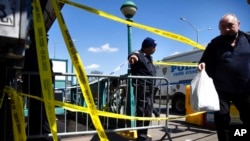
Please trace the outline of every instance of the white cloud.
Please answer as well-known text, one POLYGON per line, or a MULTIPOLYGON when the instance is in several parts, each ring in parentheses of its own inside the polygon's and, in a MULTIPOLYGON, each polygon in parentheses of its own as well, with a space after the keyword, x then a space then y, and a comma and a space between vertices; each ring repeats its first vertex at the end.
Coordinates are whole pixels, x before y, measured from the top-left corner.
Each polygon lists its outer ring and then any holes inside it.
POLYGON ((108 43, 106 44, 105 44, 99 48, 97 47, 90 47, 88 50, 88 51, 96 53, 103 52, 108 52, 109 53, 118 51, 118 48, 111 48, 108 43))
POLYGON ((170 55, 175 55, 180 53, 182 52, 177 52, 179 51, 173 53, 170 55))
POLYGON ((96 69, 100 67, 100 65, 96 64, 92 64, 88 66, 86 66, 86 69, 96 69))

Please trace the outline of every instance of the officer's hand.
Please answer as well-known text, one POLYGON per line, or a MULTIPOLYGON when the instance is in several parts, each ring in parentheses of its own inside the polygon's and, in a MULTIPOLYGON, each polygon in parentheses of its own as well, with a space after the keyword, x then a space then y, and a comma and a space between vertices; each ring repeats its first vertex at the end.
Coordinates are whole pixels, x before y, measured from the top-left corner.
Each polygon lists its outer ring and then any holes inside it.
POLYGON ((138 57, 135 55, 131 55, 129 58, 129 63, 132 64, 133 64, 138 61, 138 57))

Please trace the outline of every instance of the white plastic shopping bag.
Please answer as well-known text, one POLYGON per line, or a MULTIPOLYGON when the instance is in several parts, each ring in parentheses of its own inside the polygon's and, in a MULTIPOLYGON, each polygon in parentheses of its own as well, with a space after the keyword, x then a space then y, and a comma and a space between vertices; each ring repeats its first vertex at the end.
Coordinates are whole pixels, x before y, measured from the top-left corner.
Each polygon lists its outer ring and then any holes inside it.
POLYGON ((214 85, 213 81, 207 74, 204 68, 203 70, 196 75, 191 82, 191 92, 190 101, 192 109, 192 110, 197 112, 200 111, 218 111, 220 110, 219 101, 218 95, 214 85))

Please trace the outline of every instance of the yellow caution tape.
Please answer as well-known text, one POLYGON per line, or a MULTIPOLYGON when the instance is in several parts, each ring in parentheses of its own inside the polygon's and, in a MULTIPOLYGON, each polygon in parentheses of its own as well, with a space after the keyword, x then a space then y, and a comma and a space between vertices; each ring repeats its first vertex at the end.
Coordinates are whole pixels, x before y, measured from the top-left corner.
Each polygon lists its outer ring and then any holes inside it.
POLYGON ((60 27, 65 41, 66 45, 72 61, 76 74, 77 77, 79 81, 83 96, 86 101, 87 106, 90 112, 90 116, 93 122, 98 134, 100 139, 103 141, 108 141, 108 139, 105 132, 98 115, 95 103, 94 104, 94 99, 93 99, 91 90, 89 85, 87 76, 83 66, 83 64, 77 51, 74 45, 66 25, 63 19, 63 17, 57 5, 57 1, 56 0, 52 0, 52 5, 60 27))
POLYGON ((8 95, 10 98, 10 102, 12 118, 12 123, 13 131, 14 141, 26 141, 26 137, 25 122, 23 108, 23 103, 22 98, 18 95, 14 89, 12 89, 8 86, 7 85, 4 89, 4 92, 7 92, 8 90, 8 95))
POLYGON ((58 0, 61 2, 66 3, 71 5, 82 9, 87 11, 98 15, 114 21, 138 28, 148 31, 161 36, 187 44, 199 49, 204 50, 205 48, 205 47, 190 39, 181 35, 166 31, 156 28, 155 28, 141 24, 134 22, 122 19, 113 15, 107 13, 90 7, 80 4, 77 3, 72 1, 66 0, 58 0))
POLYGON ((41 11, 40 1, 38 0, 34 0, 32 3, 33 9, 32 11, 33 17, 35 36, 36 49, 37 53, 39 67, 40 81, 41 81, 42 93, 44 99, 45 109, 53 139, 54 141, 58 141, 57 134, 57 128, 56 117, 54 109, 54 96, 52 82, 51 66, 50 65, 48 52, 47 43, 47 39, 45 27, 42 10, 41 11))
MULTIPOLYGON (((100 116, 114 118, 120 119, 135 120, 166 120, 170 120, 179 119, 187 117, 194 116, 205 113, 205 111, 203 112, 198 112, 190 114, 183 116, 159 117, 138 117, 130 116, 108 112, 97 110, 98 115, 100 116)), ((84 107, 68 103, 66 103, 59 101, 56 100, 54 101, 56 106, 62 107, 67 110, 74 112, 77 112, 90 113, 89 109, 84 107)), ((42 101, 45 101, 41 98, 36 96, 32 96, 27 94, 21 93, 18 94, 24 96, 31 98, 42 101)))
MULTIPOLYGON (((80 80, 80 85, 83 95, 86 100, 88 108, 61 102, 57 101, 54 101, 51 76, 47 46, 46 33, 44 25, 43 16, 41 11, 40 4, 39 0, 36 0, 32 2, 33 8, 33 18, 35 30, 36 44, 38 57, 39 69, 41 76, 42 91, 44 99, 39 99, 45 102, 46 113, 47 115, 54 141, 57 141, 57 135, 56 137, 57 130, 55 114, 54 110, 54 105, 60 106, 72 111, 77 111, 89 113, 98 132, 100 139, 104 141, 108 140, 101 123, 98 115, 102 116, 109 117, 134 120, 167 120, 187 117, 188 116, 192 116, 204 113, 205 112, 201 112, 190 114, 185 116, 156 118, 144 117, 134 117, 112 113, 109 112, 99 111, 95 108, 95 105, 90 88, 88 84, 88 80, 80 58, 75 48, 69 33, 64 22, 61 14, 58 9, 56 1, 52 1, 53 7, 55 11, 60 26, 63 32, 63 36, 64 38, 74 66, 75 67, 78 80, 80 80)), ((182 42, 203 50, 205 49, 203 46, 183 36, 152 27, 125 20, 122 19, 101 11, 89 7, 65 0, 59 0, 59 1, 67 3, 112 20, 125 24, 146 30, 159 35, 175 40, 182 42)), ((21 141, 26 139, 23 110, 23 106, 21 97, 17 95, 15 91, 6 90, 11 98, 12 99, 11 103, 13 124, 13 129, 15 140, 21 141)), ((164 65, 176 65, 180 66, 180 62, 155 62, 155 64, 164 65)), ((186 63, 182 62, 181 65, 184 66, 197 66, 197 64, 191 63, 186 63)), ((4 97, 4 92, 0 99, 0 108, 4 97)))
MULTIPOLYGON (((98 114, 101 116, 115 118, 119 119, 138 120, 151 120, 149 121, 158 120, 174 120, 188 117, 195 116, 200 114, 204 114, 206 112, 198 112, 190 114, 183 116, 159 117, 155 118, 151 117, 135 117, 118 114, 108 112, 98 111, 98 114)), ((55 101, 55 105, 63 107, 68 110, 72 111, 76 112, 74 111, 89 113, 89 111, 88 109, 84 107, 71 104, 67 103, 64 103, 60 101, 55 101)), ((7 86, 6 88, 5 86, 4 92, 8 94, 12 97, 17 97, 17 95, 23 96, 27 96, 27 97, 36 99, 41 101, 45 101, 41 98, 36 96, 26 95, 28 94, 19 93, 17 94, 14 89, 7 86)), ((16 132, 15 132, 16 136, 14 137, 20 137, 23 135, 25 135, 25 130, 24 125, 20 125, 22 126, 19 126, 23 131, 23 134, 19 136, 17 136, 17 131, 16 131, 18 126, 15 127, 12 128, 14 128, 16 132)), ((24 119, 24 118, 21 119, 21 120, 13 122, 14 123, 24 123, 24 119), (19 122, 19 121, 23 121, 23 122, 19 122)), ((17 109, 19 110, 11 109, 15 112, 16 111, 23 111, 23 109, 17 109)), ((17 115, 13 117, 16 117, 20 115, 23 117, 24 117, 25 116, 22 114, 14 114, 17 115)), ((27 136, 23 136, 24 140, 26 137, 27 136)), ((17 141, 23 141, 21 140, 14 140, 17 141)), ((21 105, 20 107, 22 107, 21 105)))
POLYGON ((152 62, 156 65, 171 66, 184 66, 197 67, 198 65, 198 63, 184 62, 172 62, 158 61, 154 61, 156 62, 152 62))

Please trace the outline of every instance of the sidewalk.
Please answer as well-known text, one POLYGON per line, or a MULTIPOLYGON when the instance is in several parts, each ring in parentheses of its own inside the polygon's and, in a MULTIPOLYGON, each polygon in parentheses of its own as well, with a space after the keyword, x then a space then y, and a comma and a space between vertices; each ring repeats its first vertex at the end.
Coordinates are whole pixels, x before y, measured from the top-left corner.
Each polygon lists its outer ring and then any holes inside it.
MULTIPOLYGON (((171 131, 170 136, 173 141, 217 141, 217 135, 215 130, 211 129, 207 129, 197 125, 190 124, 185 122, 185 120, 177 120, 173 121, 170 121, 169 123, 169 127, 171 131)), ((150 130, 150 134, 152 134, 152 133, 160 135, 161 134, 159 130, 156 129, 152 130, 150 130)), ((156 137, 158 136, 156 135, 154 135, 153 140, 156 141, 160 141, 160 139, 156 137)), ((163 139, 166 140, 167 140, 167 138, 163 139)))
MULTIPOLYGON (((170 136, 170 140, 166 134, 165 129, 161 128, 151 129, 149 129, 149 134, 152 138, 153 141, 163 141, 167 140, 178 141, 217 141, 217 137, 216 132, 215 130, 202 128, 201 126, 190 124, 185 122, 185 119, 179 119, 177 120, 169 121, 170 136)), ((97 134, 93 135, 86 135, 74 137, 65 137, 60 140, 62 141, 99 141, 99 138, 97 134)), ((108 133, 107 135, 109 140, 112 141, 132 141, 119 135, 115 133, 108 133)))

